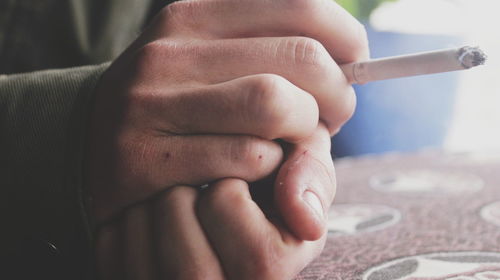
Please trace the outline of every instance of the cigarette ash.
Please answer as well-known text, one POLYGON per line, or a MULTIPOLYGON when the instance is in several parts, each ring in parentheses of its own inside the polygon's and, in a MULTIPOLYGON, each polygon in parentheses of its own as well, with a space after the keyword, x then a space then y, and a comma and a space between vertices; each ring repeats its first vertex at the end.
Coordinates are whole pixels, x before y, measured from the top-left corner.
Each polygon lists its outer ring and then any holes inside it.
POLYGON ((460 49, 458 55, 458 59, 464 68, 471 68, 477 66, 482 65, 486 62, 487 58, 487 56, 480 48, 476 47, 471 47, 467 46, 460 49))

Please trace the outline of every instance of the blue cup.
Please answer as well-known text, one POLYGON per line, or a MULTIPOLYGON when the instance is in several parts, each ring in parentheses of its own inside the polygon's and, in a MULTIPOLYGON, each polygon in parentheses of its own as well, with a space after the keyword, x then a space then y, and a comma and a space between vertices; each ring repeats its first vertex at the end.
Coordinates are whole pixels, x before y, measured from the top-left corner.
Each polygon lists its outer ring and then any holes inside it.
MULTIPOLYGON (((392 151, 409 152, 425 148, 442 148, 452 118, 458 79, 458 74, 454 72, 374 82, 363 85, 356 85, 357 101, 356 111, 352 118, 332 140, 332 156, 339 157, 383 153, 392 151)), ((368 26, 367 30, 370 43, 371 54, 374 58, 447 48, 460 46, 460 38, 449 36, 408 34, 387 32, 377 32, 368 26)))

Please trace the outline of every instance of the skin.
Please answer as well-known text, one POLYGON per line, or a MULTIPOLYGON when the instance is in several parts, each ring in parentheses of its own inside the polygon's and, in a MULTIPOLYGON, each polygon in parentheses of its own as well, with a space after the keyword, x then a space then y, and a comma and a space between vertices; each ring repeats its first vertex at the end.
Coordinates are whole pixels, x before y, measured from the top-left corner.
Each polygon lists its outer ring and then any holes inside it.
MULTIPOLYGON (((188 186, 175 186, 149 200, 125 211, 123 215, 101 228, 97 244, 98 267, 103 279, 291 279, 319 254, 323 248, 326 238, 323 229, 315 241, 306 241, 296 236, 283 221, 280 215, 275 213, 274 201, 266 201, 258 206, 249 191, 249 184, 240 179, 228 178, 213 183, 201 191, 188 186)), ((295 146, 290 153, 300 159, 283 168, 285 178, 300 184, 300 180, 307 180, 308 184, 314 176, 319 176, 313 180, 317 191, 326 192, 334 191, 333 174, 333 165, 330 157, 327 153, 330 145, 328 132, 324 126, 320 126, 314 134, 299 146, 295 146)), ((296 212, 304 217, 297 216, 297 221, 307 218, 309 225, 323 227, 324 220, 301 202, 300 195, 289 194, 291 198, 284 198, 297 202, 289 204, 288 209, 297 208, 296 212)), ((272 188, 272 184, 263 183, 250 186, 256 188, 272 188)), ((330 199, 334 198, 332 193, 321 193, 330 199)), ((300 185, 307 188, 312 185, 300 185)))
POLYGON ((176 2, 164 8, 137 40, 115 61, 103 76, 97 88, 94 110, 91 116, 86 173, 88 191, 92 197, 93 214, 100 225, 97 234, 96 250, 98 271, 103 279, 291 279, 321 251, 324 245, 326 214, 335 194, 334 168, 330 155, 330 138, 353 113, 355 102, 354 92, 337 65, 368 57, 366 36, 361 25, 331 0, 193 0, 176 2), (263 202, 252 196, 251 190, 264 190, 263 202), (192 187, 207 183, 208 187, 202 191, 192 187))

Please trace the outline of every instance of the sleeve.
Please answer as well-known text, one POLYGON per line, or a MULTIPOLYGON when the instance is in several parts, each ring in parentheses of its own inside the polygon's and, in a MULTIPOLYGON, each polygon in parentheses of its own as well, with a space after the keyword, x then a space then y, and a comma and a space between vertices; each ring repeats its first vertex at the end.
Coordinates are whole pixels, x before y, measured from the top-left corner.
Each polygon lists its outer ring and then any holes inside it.
POLYGON ((55 275, 62 276, 69 272, 72 277, 64 279, 85 279, 92 263, 88 261, 92 255, 91 236, 82 198, 82 169, 84 137, 92 90, 109 64, 66 69, 41 71, 31 73, 0 76, 0 201, 2 226, 0 232, 0 261, 8 259, 12 270, 16 270, 17 261, 22 264, 21 270, 15 273, 28 273, 40 279, 59 279, 55 275), (44 277, 38 273, 45 273, 44 277))

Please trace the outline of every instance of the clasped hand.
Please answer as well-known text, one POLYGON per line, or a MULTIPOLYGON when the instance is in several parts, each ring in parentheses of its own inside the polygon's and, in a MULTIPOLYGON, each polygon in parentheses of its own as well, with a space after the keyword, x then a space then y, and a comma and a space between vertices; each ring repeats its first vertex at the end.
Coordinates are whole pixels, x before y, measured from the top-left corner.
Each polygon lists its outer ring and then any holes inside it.
POLYGON ((325 222, 335 191, 335 177, 330 152, 330 138, 354 112, 355 94, 337 65, 368 57, 366 38, 363 27, 332 0, 193 0, 176 2, 164 8, 139 37, 108 69, 97 86, 89 136, 86 170, 86 186, 93 199, 93 214, 100 226, 97 233, 96 254, 98 272, 103 279, 291 279, 321 252, 326 237, 325 222), (268 205, 257 204, 250 194, 252 187, 269 191, 268 205), (193 187, 209 183, 203 191, 193 187))

